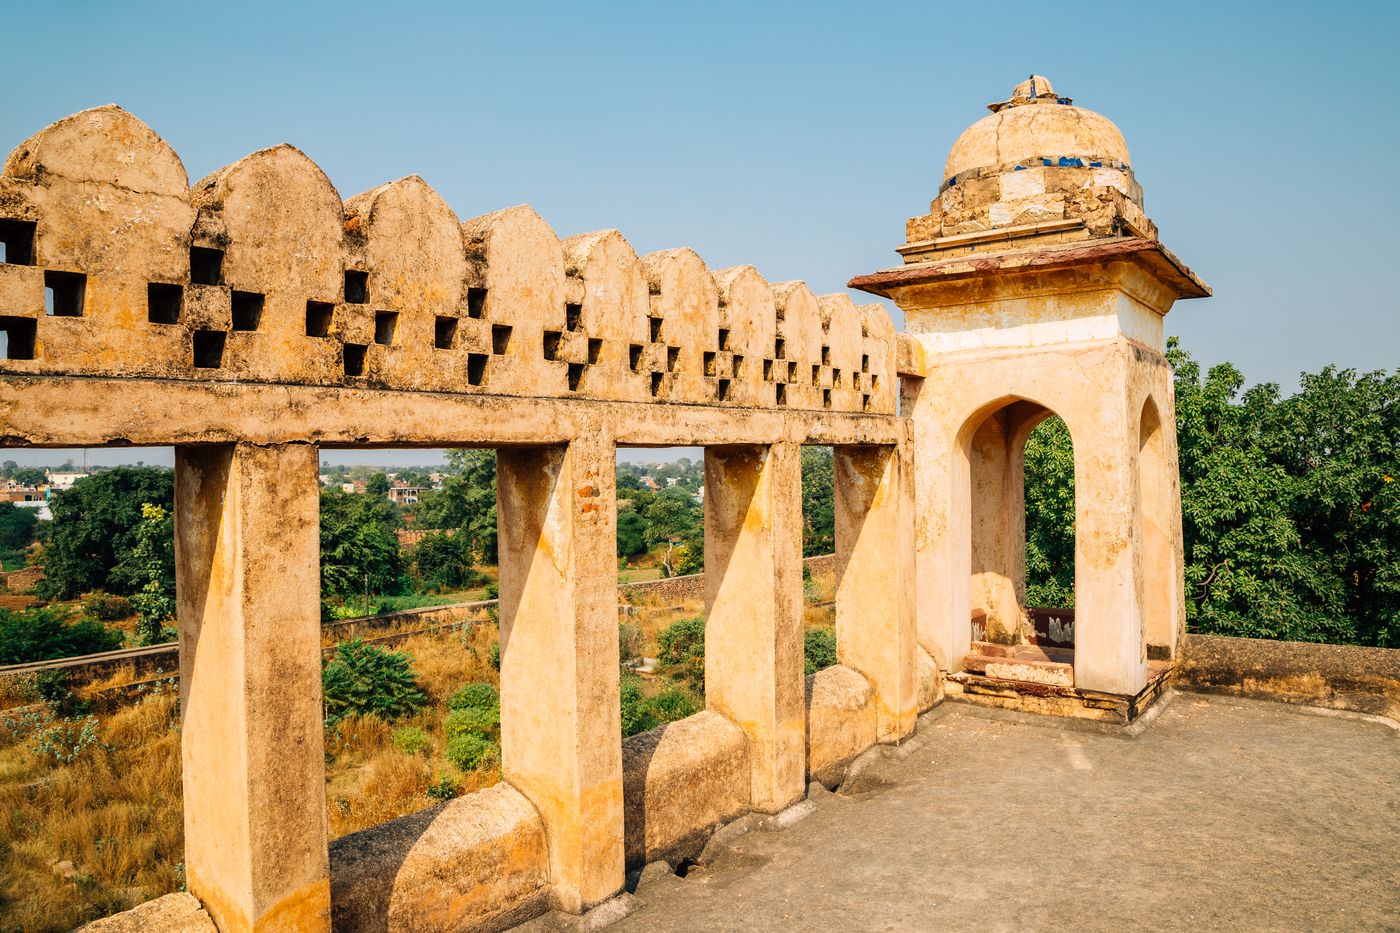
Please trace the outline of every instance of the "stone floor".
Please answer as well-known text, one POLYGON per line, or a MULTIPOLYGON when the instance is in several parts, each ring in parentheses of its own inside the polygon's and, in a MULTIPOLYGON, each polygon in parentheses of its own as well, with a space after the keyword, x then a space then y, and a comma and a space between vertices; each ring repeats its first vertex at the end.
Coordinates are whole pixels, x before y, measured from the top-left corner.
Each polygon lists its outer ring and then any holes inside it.
POLYGON ((819 796, 816 812, 784 831, 750 833, 707 866, 645 885, 637 892, 638 910, 610 931, 814 930, 827 931, 1076 929, 1081 930, 1400 930, 1400 733, 1372 721, 1319 715, 1281 705, 1177 694, 1152 727, 1135 739, 1066 729, 1055 720, 1000 714, 948 702, 925 718, 908 754, 888 758, 858 776, 851 796, 819 796))

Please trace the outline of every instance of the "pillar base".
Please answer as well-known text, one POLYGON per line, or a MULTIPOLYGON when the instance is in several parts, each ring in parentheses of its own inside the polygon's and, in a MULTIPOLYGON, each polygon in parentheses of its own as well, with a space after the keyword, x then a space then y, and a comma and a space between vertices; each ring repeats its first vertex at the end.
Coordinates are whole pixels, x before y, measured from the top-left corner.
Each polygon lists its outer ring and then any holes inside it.
POLYGON ((1149 662, 1148 683, 1135 695, 1118 695, 1066 686, 999 679, 966 670, 946 675, 944 687, 947 699, 983 706, 1064 718, 1070 718, 1124 726, 1134 723, 1149 711, 1169 686, 1175 670, 1173 662, 1149 662))

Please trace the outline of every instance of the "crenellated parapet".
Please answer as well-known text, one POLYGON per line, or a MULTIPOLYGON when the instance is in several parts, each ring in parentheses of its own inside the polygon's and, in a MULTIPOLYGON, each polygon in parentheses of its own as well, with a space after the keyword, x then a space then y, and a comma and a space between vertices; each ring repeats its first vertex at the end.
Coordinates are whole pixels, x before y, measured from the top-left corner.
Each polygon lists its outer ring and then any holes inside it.
POLYGON ((414 175, 343 200, 315 162, 288 144, 259 150, 191 185, 174 150, 141 121, 113 105, 66 117, 25 141, 8 157, 0 182, 0 328, 6 338, 0 373, 116 377, 597 400, 740 408, 894 414, 896 405, 894 328, 882 306, 856 307, 845 294, 817 297, 801 282, 769 284, 751 267, 711 271, 691 249, 666 250, 639 258, 620 233, 608 230, 561 239, 529 207, 513 207, 462 222, 437 193, 414 175))

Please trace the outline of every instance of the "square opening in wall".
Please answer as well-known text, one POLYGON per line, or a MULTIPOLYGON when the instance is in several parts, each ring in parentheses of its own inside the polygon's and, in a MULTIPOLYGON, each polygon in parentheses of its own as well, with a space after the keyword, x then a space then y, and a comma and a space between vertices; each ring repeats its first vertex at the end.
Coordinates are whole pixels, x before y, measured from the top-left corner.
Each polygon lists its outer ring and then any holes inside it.
POLYGON ((631 371, 637 372, 639 369, 643 348, 641 344, 630 344, 628 352, 629 367, 631 371))
POLYGON ((222 264, 224 256, 224 251, 218 249, 203 247, 190 247, 190 280, 192 284, 213 285, 219 285, 223 284, 222 264))
POLYGON ((797 380, 797 369, 798 365, 795 361, 787 362, 787 374, 786 381, 790 383, 795 383, 797 380))
POLYGON ((603 347, 603 339, 592 338, 587 341, 587 360, 589 364, 597 364, 601 357, 601 351, 603 347))
POLYGON ((13 360, 27 360, 34 359, 36 338, 36 320, 31 318, 8 316, 0 316, 0 359, 13 360))
POLYGON ((716 357, 716 352, 706 351, 702 353, 702 370, 704 375, 708 377, 712 377, 716 375, 716 367, 715 363, 716 357))
POLYGON ((662 338, 663 319, 659 317, 648 317, 649 327, 649 338, 652 343, 660 342, 662 338))
POLYGON ((785 357, 785 339, 780 337, 775 339, 775 343, 774 358, 781 359, 785 357))
POLYGON ((738 379, 743 377, 744 357, 736 354, 732 356, 731 374, 733 378, 738 379))
POLYGON ((862 410, 869 413, 872 409, 872 403, 870 394, 866 394, 862 396, 862 410))
POLYGON ((728 378, 718 380, 716 396, 719 401, 726 401, 729 397, 731 382, 728 378))
POLYGON ((333 317, 334 305, 328 302, 308 301, 306 308, 306 325, 305 330, 307 336, 324 338, 330 335, 333 317))
POLYGON ((813 364, 811 370, 811 382, 813 386, 820 386, 820 374, 821 368, 818 364, 813 364))
POLYGON ((8 219, 0 219, 0 262, 18 265, 34 265, 33 245, 36 226, 36 222, 8 219))
POLYGON ((869 372, 869 355, 862 355, 861 364, 861 372, 869 372))
POLYGON ((775 403, 780 406, 785 406, 787 403, 787 388, 786 383, 775 383, 775 403))
POLYGON ((833 387, 840 388, 842 385, 842 371, 838 368, 833 370, 833 380, 832 378, 833 387))
POLYGON ((148 283, 148 322, 160 324, 176 324, 179 320, 182 306, 183 286, 177 284, 161 283, 148 283))
POLYGON ((824 408, 829 409, 832 407, 832 398, 830 389, 822 389, 822 402, 824 408))
POLYGON ((543 332, 542 350, 545 360, 550 361, 557 361, 559 357, 559 351, 562 338, 561 332, 555 331, 547 331, 543 332))
POLYGON ((763 359, 762 376, 764 382, 772 382, 773 360, 763 359))
POLYGON ((468 317, 476 319, 484 319, 487 297, 487 288, 481 288, 469 287, 467 291, 467 301, 468 317))
POLYGON ((505 355, 509 350, 510 342, 513 329, 510 325, 493 325, 491 329, 492 343, 492 352, 497 355, 505 355))
POLYGON ((344 299, 346 303, 355 304, 368 304, 368 273, 364 271, 352 270, 345 270, 344 277, 344 299))
POLYGON ((458 326, 458 318, 447 316, 437 316, 435 322, 434 345, 436 349, 449 350, 454 347, 458 326))
POLYGON ((584 370, 584 364, 578 363, 572 363, 568 365, 567 374, 567 383, 569 391, 576 391, 579 389, 584 370))
POLYGON ((81 273, 45 271, 44 276, 46 314, 53 316, 81 316, 83 312, 85 293, 86 276, 81 273))
POLYGON ((650 392, 653 397, 659 396, 663 383, 663 374, 659 372, 652 372, 650 375, 650 392))
POLYGON ((375 343, 386 346, 392 345, 395 341, 399 317, 399 313, 390 311, 376 311, 375 316, 375 343))
POLYGON ((730 331, 726 328, 720 328, 718 331, 718 349, 721 351, 728 351, 730 348, 730 331))
POLYGON ((345 377, 360 377, 364 374, 367 345, 359 344, 344 344, 343 349, 343 363, 345 377))
POLYGON ((467 368, 468 384, 474 386, 482 386, 486 384, 488 355, 484 354, 469 354, 467 368))
POLYGON ((581 304, 573 303, 566 303, 566 330, 571 331, 577 331, 581 329, 581 322, 582 308, 581 304))
POLYGON ((666 366, 667 372, 675 372, 678 366, 680 349, 676 347, 670 347, 667 349, 666 366))
POLYGON ((823 345, 821 348, 821 363, 824 367, 830 365, 830 347, 823 345))
POLYGON ((251 332, 259 329, 265 301, 264 295, 257 293, 239 291, 235 290, 231 294, 231 320, 232 330, 237 331, 251 332))
POLYGON ((193 366, 197 368, 221 368, 224 353, 226 334, 222 331, 200 330, 193 333, 193 366))

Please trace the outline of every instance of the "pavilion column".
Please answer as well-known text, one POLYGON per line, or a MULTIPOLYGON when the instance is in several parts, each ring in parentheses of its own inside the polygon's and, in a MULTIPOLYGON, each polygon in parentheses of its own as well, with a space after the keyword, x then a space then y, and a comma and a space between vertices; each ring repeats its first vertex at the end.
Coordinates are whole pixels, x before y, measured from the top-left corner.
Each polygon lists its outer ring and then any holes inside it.
POLYGON ((588 437, 563 446, 500 449, 497 456, 500 592, 502 744, 504 778, 529 798, 541 814, 548 839, 552 880, 559 909, 577 913, 612 896, 624 886, 624 834, 617 614, 615 448, 611 438, 588 437))
POLYGON ((1141 576, 1137 571, 1137 551, 1140 537, 1136 485, 1137 426, 1115 414, 1120 405, 1103 404, 1095 417, 1071 425, 1075 460, 1075 686, 1079 689, 1134 696, 1146 686, 1146 631, 1141 605, 1143 597, 1141 576))
POLYGON ((312 444, 261 445, 240 444, 176 448, 175 512, 180 660, 185 863, 188 885, 224 933, 251 931, 326 931, 331 927, 321 690, 318 448, 312 444))
POLYGON ((769 446, 749 445, 705 448, 706 705, 743 729, 749 739, 752 807, 774 813, 802 796, 805 786, 805 721, 803 687, 803 628, 800 446, 786 442, 769 446))
POLYGON ((907 440, 902 446, 838 446, 834 448, 834 475, 836 530, 836 625, 838 662, 864 674, 874 690, 877 714, 877 739, 882 742, 894 742, 913 731, 917 714, 917 692, 915 655, 913 512, 913 481, 910 457, 912 446, 907 440))

